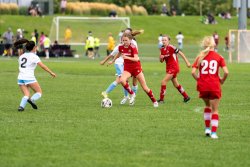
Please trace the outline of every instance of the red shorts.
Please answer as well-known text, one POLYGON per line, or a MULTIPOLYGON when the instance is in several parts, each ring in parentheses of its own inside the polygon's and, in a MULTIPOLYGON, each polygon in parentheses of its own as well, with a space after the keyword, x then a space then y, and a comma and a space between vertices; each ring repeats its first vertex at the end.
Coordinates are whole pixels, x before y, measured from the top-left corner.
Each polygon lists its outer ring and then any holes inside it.
POLYGON ((124 71, 126 71, 130 73, 132 77, 133 76, 135 77, 142 72, 142 69, 140 68, 136 68, 138 69, 124 69, 124 71))
POLYGON ((178 72, 179 74, 179 71, 172 69, 168 69, 165 71, 169 74, 172 74, 174 79, 175 77, 176 79, 178 72))
POLYGON ((200 95, 199 93, 199 98, 203 98, 212 100, 215 99, 220 99, 221 97, 221 91, 199 91, 200 95))

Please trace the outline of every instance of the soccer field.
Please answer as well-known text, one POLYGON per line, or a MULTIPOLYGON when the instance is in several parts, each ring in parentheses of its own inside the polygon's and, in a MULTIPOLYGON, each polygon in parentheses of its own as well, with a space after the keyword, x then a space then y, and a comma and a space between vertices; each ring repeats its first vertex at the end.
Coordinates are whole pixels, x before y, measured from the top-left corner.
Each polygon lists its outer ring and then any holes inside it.
MULTIPOLYGON (((250 166, 250 114, 249 109, 250 71, 249 64, 228 64, 230 74, 228 79, 223 86, 223 97, 219 107, 220 119, 218 133, 219 139, 215 140, 205 137, 203 121, 203 102, 197 97, 196 84, 190 73, 191 69, 186 68, 185 64, 181 61, 181 72, 178 76, 179 81, 191 97, 191 101, 187 104, 182 102, 182 97, 170 82, 167 87, 166 103, 155 109, 146 94, 139 88, 135 106, 123 105, 118 104, 122 97, 122 89, 119 85, 109 96, 113 102, 113 107, 109 109, 101 108, 101 92, 115 79, 113 66, 108 67, 99 65, 99 59, 91 60, 84 58, 77 59, 65 58, 41 60, 56 73, 58 78, 53 79, 45 72, 38 67, 36 71, 37 78, 43 90, 43 96, 37 103, 39 108, 36 112, 28 104, 23 113, 17 112, 17 108, 20 102, 22 95, 16 83, 18 71, 17 58, 4 58, 0 57, 0 88, 1 92, 0 101, 0 140, 0 167, 47 167, 51 166, 58 167, 82 166, 87 167, 164 167, 168 166, 181 167, 191 166, 196 167, 206 166, 223 167, 233 167, 237 166, 244 167, 250 166)), ((147 59, 141 59, 147 84, 159 98, 160 84, 161 80, 165 74, 165 65, 158 62, 157 58, 147 59)))

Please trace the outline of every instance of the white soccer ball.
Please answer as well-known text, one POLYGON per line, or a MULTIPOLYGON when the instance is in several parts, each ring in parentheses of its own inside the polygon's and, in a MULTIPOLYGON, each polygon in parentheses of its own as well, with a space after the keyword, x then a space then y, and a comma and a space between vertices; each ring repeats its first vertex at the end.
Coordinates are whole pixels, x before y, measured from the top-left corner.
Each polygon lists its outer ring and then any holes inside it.
POLYGON ((74 58, 79 58, 79 56, 80 55, 76 54, 75 53, 74 58))
POLYGON ((101 102, 101 107, 105 108, 109 108, 112 107, 112 100, 108 98, 104 98, 101 102))

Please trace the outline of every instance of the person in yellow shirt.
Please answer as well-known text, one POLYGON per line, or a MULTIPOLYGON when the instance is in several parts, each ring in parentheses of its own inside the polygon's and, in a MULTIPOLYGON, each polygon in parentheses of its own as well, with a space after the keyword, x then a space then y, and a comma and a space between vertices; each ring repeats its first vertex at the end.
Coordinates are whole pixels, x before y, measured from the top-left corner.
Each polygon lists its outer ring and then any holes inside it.
POLYGON ((44 58, 49 59, 49 51, 51 42, 49 38, 48 39, 48 35, 45 35, 44 42, 45 55, 46 57, 44 58))
POLYGON ((92 33, 93 32, 89 31, 87 40, 86 41, 85 49, 87 50, 87 56, 90 58, 94 59, 94 52, 95 40, 93 36, 92 37, 92 33))
POLYGON ((69 26, 65 29, 64 40, 65 44, 68 44, 70 41, 72 37, 72 32, 70 26, 69 26))
POLYGON ((114 50, 115 45, 115 41, 112 35, 112 33, 109 33, 108 35, 108 39, 107 52, 107 56, 111 54, 110 53, 114 50))

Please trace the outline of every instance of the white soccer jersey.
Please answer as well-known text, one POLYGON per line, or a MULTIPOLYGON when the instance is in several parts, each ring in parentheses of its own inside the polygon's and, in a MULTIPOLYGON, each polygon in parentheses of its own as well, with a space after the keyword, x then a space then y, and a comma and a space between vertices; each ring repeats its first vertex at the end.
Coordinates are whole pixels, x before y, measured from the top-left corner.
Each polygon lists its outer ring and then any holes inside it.
MULTIPOLYGON (((119 44, 119 45, 117 45, 111 53, 112 56, 114 56, 118 54, 119 52, 118 48, 120 48, 118 47, 122 45, 123 44, 119 44)), ((123 64, 124 62, 124 60, 121 56, 115 60, 115 64, 123 64)), ((136 45, 137 50, 138 49, 137 42, 136 41, 132 39, 131 42, 135 47, 136 45)))
POLYGON ((40 58, 35 54, 30 52, 29 53, 25 53, 20 56, 18 61, 19 65, 19 72, 18 79, 25 80, 34 80, 34 78, 35 80, 34 71, 37 65, 37 63, 41 62, 40 58))

